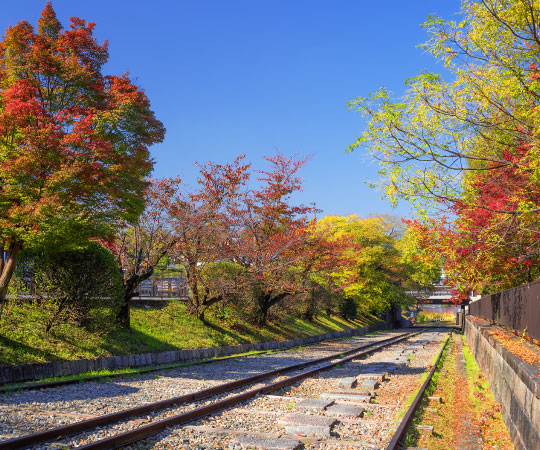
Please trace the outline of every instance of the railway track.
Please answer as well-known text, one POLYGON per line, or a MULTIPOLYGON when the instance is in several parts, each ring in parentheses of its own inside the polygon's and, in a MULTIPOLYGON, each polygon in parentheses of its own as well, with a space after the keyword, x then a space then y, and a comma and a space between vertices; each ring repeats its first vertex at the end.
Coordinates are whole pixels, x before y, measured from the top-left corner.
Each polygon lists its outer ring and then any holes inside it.
MULTIPOLYGON (((392 426, 389 419, 400 405, 371 403, 378 386, 389 387, 399 371, 411 371, 408 363, 416 351, 427 353, 424 348, 445 333, 429 330, 426 338, 422 338, 423 329, 412 332, 379 337, 376 342, 366 342, 359 346, 352 342, 340 353, 302 362, 186 394, 139 406, 0 442, 0 449, 49 448, 52 441, 57 448, 110 449, 133 444, 135 448, 238 448, 370 448, 381 448, 380 442, 350 440, 355 427, 374 427, 378 430, 392 426), (371 362, 374 356, 390 352, 393 356, 382 362, 371 362), (241 423, 249 423, 247 429, 238 429, 238 417, 241 423), (334 377, 344 371, 357 376, 334 377), (374 415, 373 410, 380 410, 385 413, 374 415), (310 420, 321 426, 301 422, 310 420), (306 434, 299 442, 297 434, 306 434), (306 394, 305 385, 313 388, 306 394), (178 436, 169 430, 180 430, 178 436), (409 349, 404 355, 402 349, 409 349)), ((428 356, 432 357, 433 349, 428 349, 428 356)))

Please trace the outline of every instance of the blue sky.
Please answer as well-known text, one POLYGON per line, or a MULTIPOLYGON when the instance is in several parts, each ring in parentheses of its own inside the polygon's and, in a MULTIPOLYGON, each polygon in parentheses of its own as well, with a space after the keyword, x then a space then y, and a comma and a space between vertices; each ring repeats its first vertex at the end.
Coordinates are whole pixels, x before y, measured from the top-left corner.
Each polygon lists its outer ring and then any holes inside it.
MULTIPOLYGON (((312 156, 310 163, 302 172, 304 190, 296 199, 304 203, 315 202, 324 214, 357 214, 361 216, 380 213, 410 216, 407 205, 401 205, 394 211, 367 182, 377 179, 377 166, 359 152, 346 155, 345 150, 361 132, 364 124, 360 115, 347 110, 347 101, 369 93, 384 85, 398 95, 403 92, 403 81, 425 69, 440 72, 442 68, 416 46, 428 39, 419 25, 432 12, 447 18, 457 18, 460 1, 396 0, 377 1, 353 0, 159 0, 152 2, 137 0, 97 0, 89 1, 55 0, 52 6, 65 26, 72 15, 97 23, 95 34, 99 40, 109 39, 110 60, 105 69, 109 75, 128 71, 146 91, 156 115, 167 127, 165 142, 152 148, 156 177, 182 175, 187 182, 193 184, 196 176, 194 161, 230 161, 243 152, 256 168, 262 166, 262 156, 280 152, 286 155, 312 156)), ((35 25, 45 1, 18 0, 2 4, 0 31, 24 19, 35 25)))

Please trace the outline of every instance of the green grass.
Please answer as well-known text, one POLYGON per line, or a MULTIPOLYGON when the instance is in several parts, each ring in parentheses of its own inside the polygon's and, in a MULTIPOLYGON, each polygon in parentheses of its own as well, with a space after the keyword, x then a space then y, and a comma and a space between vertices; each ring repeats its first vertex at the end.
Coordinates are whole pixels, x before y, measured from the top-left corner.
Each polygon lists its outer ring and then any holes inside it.
POLYGON ((49 333, 45 332, 46 312, 38 307, 27 303, 14 301, 5 309, 0 326, 0 364, 17 364, 41 362, 64 359, 91 358, 105 356, 164 351, 176 349, 209 347, 276 340, 284 340, 359 327, 379 321, 374 316, 368 316, 351 321, 335 316, 320 315, 312 322, 285 315, 263 328, 253 326, 240 316, 226 321, 213 314, 208 314, 206 324, 187 314, 184 305, 181 301, 172 300, 167 302, 147 303, 137 302, 132 309, 132 331, 113 329, 108 331, 98 330, 91 330, 71 324, 59 324, 49 333))
MULTIPOLYGON (((416 317, 416 323, 422 323, 427 322, 438 319, 443 322, 450 322, 455 325, 455 315, 452 313, 440 313, 428 312, 420 311, 416 317)), ((442 324, 437 324, 440 325, 442 324)))
POLYGON ((514 449, 502 415, 502 408, 500 404, 497 404, 490 389, 489 382, 482 373, 466 341, 465 336, 462 336, 463 343, 462 345, 469 388, 470 398, 478 415, 482 422, 482 437, 487 448, 494 448, 502 450, 510 449, 514 449))

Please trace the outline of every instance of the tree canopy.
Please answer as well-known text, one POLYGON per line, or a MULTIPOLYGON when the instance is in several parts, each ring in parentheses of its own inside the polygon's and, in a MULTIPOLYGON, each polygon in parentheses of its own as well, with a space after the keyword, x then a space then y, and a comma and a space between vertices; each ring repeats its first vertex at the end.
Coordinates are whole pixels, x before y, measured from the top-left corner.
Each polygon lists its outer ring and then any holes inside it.
POLYGON ((144 179, 153 167, 147 147, 164 139, 164 127, 154 116, 147 97, 142 90, 130 81, 128 74, 107 76, 102 74, 102 69, 108 58, 107 43, 99 44, 92 35, 95 24, 73 17, 68 29, 63 28, 48 1, 42 13, 36 30, 24 20, 9 28, 0 44, 0 302, 4 297, 21 247, 46 242, 77 242, 108 235, 124 220, 134 220, 143 209, 144 179))
POLYGON ((434 73, 423 73, 406 81, 406 93, 402 99, 394 99, 384 87, 368 97, 360 97, 350 103, 350 108, 362 111, 370 119, 366 130, 350 147, 350 151, 363 146, 381 163, 381 184, 385 195, 394 203, 400 199, 410 200, 424 218, 423 224, 416 224, 444 258, 450 283, 456 287, 461 298, 471 290, 494 290, 532 280, 540 274, 540 149, 538 112, 540 104, 539 86, 540 42, 538 31, 540 23, 540 4, 534 0, 484 0, 463 2, 460 21, 446 21, 434 15, 429 17, 424 25, 431 38, 423 47, 445 66, 450 75, 449 81, 434 73), (435 213, 439 220, 431 222, 424 220, 435 213))

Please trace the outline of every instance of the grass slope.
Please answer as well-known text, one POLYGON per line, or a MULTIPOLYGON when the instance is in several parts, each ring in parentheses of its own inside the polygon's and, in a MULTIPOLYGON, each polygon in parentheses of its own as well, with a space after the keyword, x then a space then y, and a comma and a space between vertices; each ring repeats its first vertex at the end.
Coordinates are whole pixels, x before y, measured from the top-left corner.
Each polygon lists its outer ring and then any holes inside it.
POLYGON ((374 316, 368 316, 352 321, 333 316, 321 315, 311 322, 288 316, 281 317, 278 323, 270 323, 267 327, 258 328, 239 318, 222 320, 211 314, 207 316, 207 325, 186 314, 183 302, 173 301, 150 304, 136 303, 132 310, 132 332, 116 329, 105 332, 101 330, 90 330, 70 324, 60 324, 49 333, 45 332, 45 313, 38 308, 27 303, 13 301, 0 323, 0 364, 16 364, 42 362, 61 359, 91 358, 105 356, 161 351, 176 349, 208 347, 275 340, 284 340, 359 327, 378 321, 374 316))

